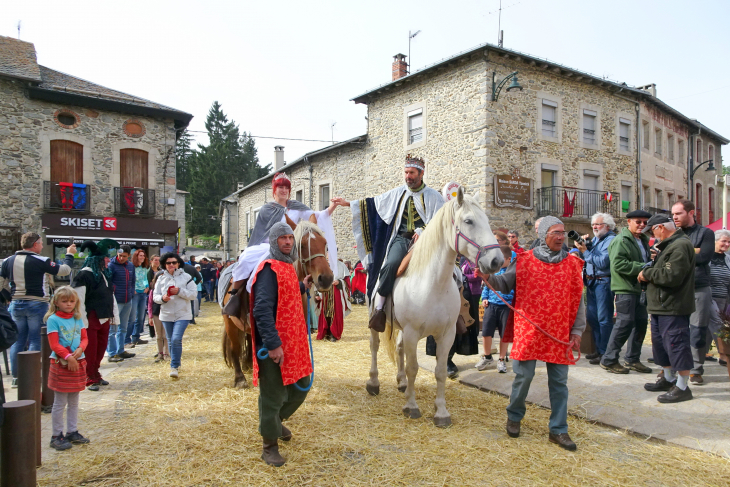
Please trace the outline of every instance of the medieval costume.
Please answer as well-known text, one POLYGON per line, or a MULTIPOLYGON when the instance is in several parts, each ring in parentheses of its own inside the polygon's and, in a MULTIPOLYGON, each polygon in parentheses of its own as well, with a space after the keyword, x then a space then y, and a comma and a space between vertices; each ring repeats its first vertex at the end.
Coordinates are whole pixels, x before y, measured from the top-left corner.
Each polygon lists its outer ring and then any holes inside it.
POLYGON ((363 267, 362 261, 358 261, 354 269, 352 277, 352 299, 354 304, 365 304, 366 283, 367 275, 367 270, 363 267))
MULTIPOLYGON (((277 223, 287 223, 287 218, 295 224, 302 220, 308 220, 311 215, 315 215, 318 226, 322 229, 327 241, 329 253, 329 262, 331 269, 335 269, 337 261, 337 248, 330 212, 326 209, 317 213, 299 201, 288 199, 285 207, 274 201, 270 201, 263 205, 260 210, 246 248, 238 260, 239 265, 233 270, 233 280, 237 282, 248 279, 261 262, 269 256, 269 244, 268 239, 271 228, 277 223)), ((276 173, 271 185, 274 190, 279 186, 284 186, 291 189, 291 183, 288 177, 283 173, 276 173)), ((247 291, 251 291, 252 284, 250 280, 247 285, 247 291)))
POLYGON ((340 339, 343 331, 344 322, 344 318, 351 312, 349 274, 348 269, 342 262, 338 261, 338 266, 334 273, 334 277, 338 284, 331 287, 330 290, 320 293, 320 300, 318 304, 318 327, 317 340, 328 339, 332 341, 336 341, 340 339))
POLYGON ((109 239, 103 239, 98 244, 92 241, 85 241, 79 249, 81 253, 88 249, 89 253, 80 272, 76 274, 71 285, 79 296, 81 317, 87 332, 88 345, 85 350, 86 361, 87 387, 93 391, 98 391, 100 385, 108 385, 99 372, 100 365, 106 351, 110 327, 114 323, 120 323, 119 312, 114 294, 111 279, 111 271, 106 265, 105 259, 108 255, 108 249, 120 247, 116 241, 109 239))
POLYGON ((515 290, 514 307, 514 340, 511 355, 515 377, 509 403, 507 430, 509 435, 515 437, 519 435, 519 425, 526 412, 525 400, 534 374, 537 360, 546 362, 549 392, 552 410, 549 422, 550 440, 567 449, 575 450, 575 445, 567 434, 568 379, 568 365, 575 364, 569 343, 571 334, 581 336, 586 326, 585 306, 582 298, 583 284, 582 277, 583 261, 576 257, 571 257, 564 250, 552 251, 545 242, 549 228, 563 223, 555 217, 547 216, 540 223, 538 230, 541 244, 533 250, 519 254, 503 275, 490 275, 488 282, 496 290, 504 293, 515 290), (535 325, 539 327, 554 338, 547 337, 535 325))
POLYGON ((288 255, 279 250, 278 237, 292 234, 291 228, 286 223, 276 223, 269 231, 269 255, 257 268, 252 277, 251 312, 251 331, 256 354, 253 363, 253 384, 260 387, 259 406, 259 431, 263 438, 263 459, 270 465, 281 466, 286 462, 278 453, 278 439, 291 440, 291 432, 281 424, 294 413, 305 400, 307 392, 297 388, 295 384, 303 388, 308 387, 313 369, 309 353, 308 334, 302 304, 303 284, 299 283, 293 264, 297 257, 295 246, 288 255), (271 358, 260 359, 257 354, 264 347, 270 352, 280 349, 283 353, 283 360, 271 358))
MULTIPOLYGON (((373 291, 377 289, 378 298, 375 302, 375 315, 381 314, 383 326, 385 320, 382 310, 385 299, 391 294, 398 269, 407 252, 413 236, 420 233, 443 205, 444 201, 440 193, 423 183, 417 188, 411 188, 406 184, 375 197, 351 201, 352 222, 359 258, 368 269, 367 292, 368 297, 372 298, 373 291)), ((416 168, 422 175, 425 168, 424 160, 408 155, 406 159, 405 169, 416 168)))

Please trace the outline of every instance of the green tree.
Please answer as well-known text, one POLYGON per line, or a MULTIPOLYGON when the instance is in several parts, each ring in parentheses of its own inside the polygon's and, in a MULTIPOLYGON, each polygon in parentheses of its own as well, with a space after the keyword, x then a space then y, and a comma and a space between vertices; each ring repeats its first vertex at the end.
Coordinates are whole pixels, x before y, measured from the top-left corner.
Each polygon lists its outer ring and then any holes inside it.
POLYGON ((176 175, 177 189, 187 191, 190 178, 190 161, 194 154, 194 149, 192 149, 192 137, 186 128, 178 138, 176 142, 175 152, 176 158, 176 175))
POLYGON ((257 153, 254 140, 246 133, 241 134, 238 127, 233 121, 229 121, 220 104, 216 100, 211 108, 206 119, 205 127, 208 133, 208 146, 198 144, 198 149, 193 153, 188 162, 188 190, 191 194, 191 204, 194 208, 192 216, 191 229, 192 234, 216 235, 220 233, 220 223, 217 219, 220 200, 235 191, 237 181, 247 184, 267 174, 271 166, 261 167, 258 162, 257 153))

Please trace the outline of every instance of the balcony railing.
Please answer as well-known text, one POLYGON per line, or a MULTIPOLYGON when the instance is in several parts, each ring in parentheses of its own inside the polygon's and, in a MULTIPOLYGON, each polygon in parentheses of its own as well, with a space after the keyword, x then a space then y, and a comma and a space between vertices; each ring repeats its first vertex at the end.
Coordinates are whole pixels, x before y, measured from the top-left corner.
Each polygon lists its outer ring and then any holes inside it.
POLYGON ((537 189, 535 201, 538 217, 549 215, 565 218, 589 218, 597 212, 608 213, 614 216, 619 216, 620 204, 620 197, 618 193, 589 190, 558 186, 537 189))
POLYGON ((63 182, 44 181, 44 209, 46 210, 76 213, 89 213, 90 205, 91 186, 84 184, 75 184, 63 182))
POLYGON ((114 187, 114 210, 116 215, 131 215, 154 216, 156 212, 155 190, 149 189, 126 187, 114 187))

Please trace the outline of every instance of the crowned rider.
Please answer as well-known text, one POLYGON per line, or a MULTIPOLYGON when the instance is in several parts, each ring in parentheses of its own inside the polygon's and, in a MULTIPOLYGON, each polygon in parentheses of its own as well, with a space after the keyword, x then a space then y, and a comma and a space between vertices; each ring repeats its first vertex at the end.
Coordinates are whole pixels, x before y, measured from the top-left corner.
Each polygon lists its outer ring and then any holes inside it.
MULTIPOLYGON (((296 224, 302 220, 309 220, 318 225, 324 233, 327 241, 329 253, 329 264, 332 269, 337 269, 337 250, 334 231, 330 217, 337 205, 333 203, 325 210, 316 212, 297 200, 289 200, 291 193, 291 182, 284 172, 275 174, 272 183, 273 201, 269 201, 261 207, 248 242, 248 246, 240 256, 232 277, 234 282, 231 294, 243 286, 245 281, 268 255, 270 247, 268 240, 271 228, 277 223, 291 223, 296 224)), ((250 281, 246 290, 251 291, 250 281)))
POLYGON ((415 242, 425 227, 444 204, 444 200, 438 191, 427 186, 423 181, 425 166, 424 159, 413 157, 409 154, 406 158, 405 169, 405 184, 373 198, 368 198, 348 202, 342 198, 333 198, 333 203, 344 206, 350 206, 353 217, 353 228, 359 257, 368 270, 367 291, 372 300, 373 290, 377 289, 374 304, 375 309, 369 324, 371 329, 381 332, 385 330, 386 317, 383 308, 387 297, 391 294, 399 266, 407 253, 411 241, 415 242))

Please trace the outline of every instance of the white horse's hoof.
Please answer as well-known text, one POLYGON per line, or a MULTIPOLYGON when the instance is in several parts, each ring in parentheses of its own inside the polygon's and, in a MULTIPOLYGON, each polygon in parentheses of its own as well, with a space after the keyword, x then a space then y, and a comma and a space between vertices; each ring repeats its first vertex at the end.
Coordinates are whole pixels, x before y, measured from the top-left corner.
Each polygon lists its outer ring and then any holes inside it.
POLYGON ((379 395, 379 385, 375 385, 366 384, 366 390, 371 396, 375 396, 379 395))
POLYGON ((416 419, 421 418, 422 415, 419 408, 416 408, 412 409, 404 406, 403 410, 403 414, 411 419, 416 419))
POLYGON ((405 385, 400 385, 402 386, 398 386, 398 391, 402 393, 405 393, 407 386, 405 385))
POLYGON ((452 417, 449 416, 445 417, 434 417, 433 420, 435 426, 442 428, 446 428, 451 426, 452 424, 451 418, 452 417))

